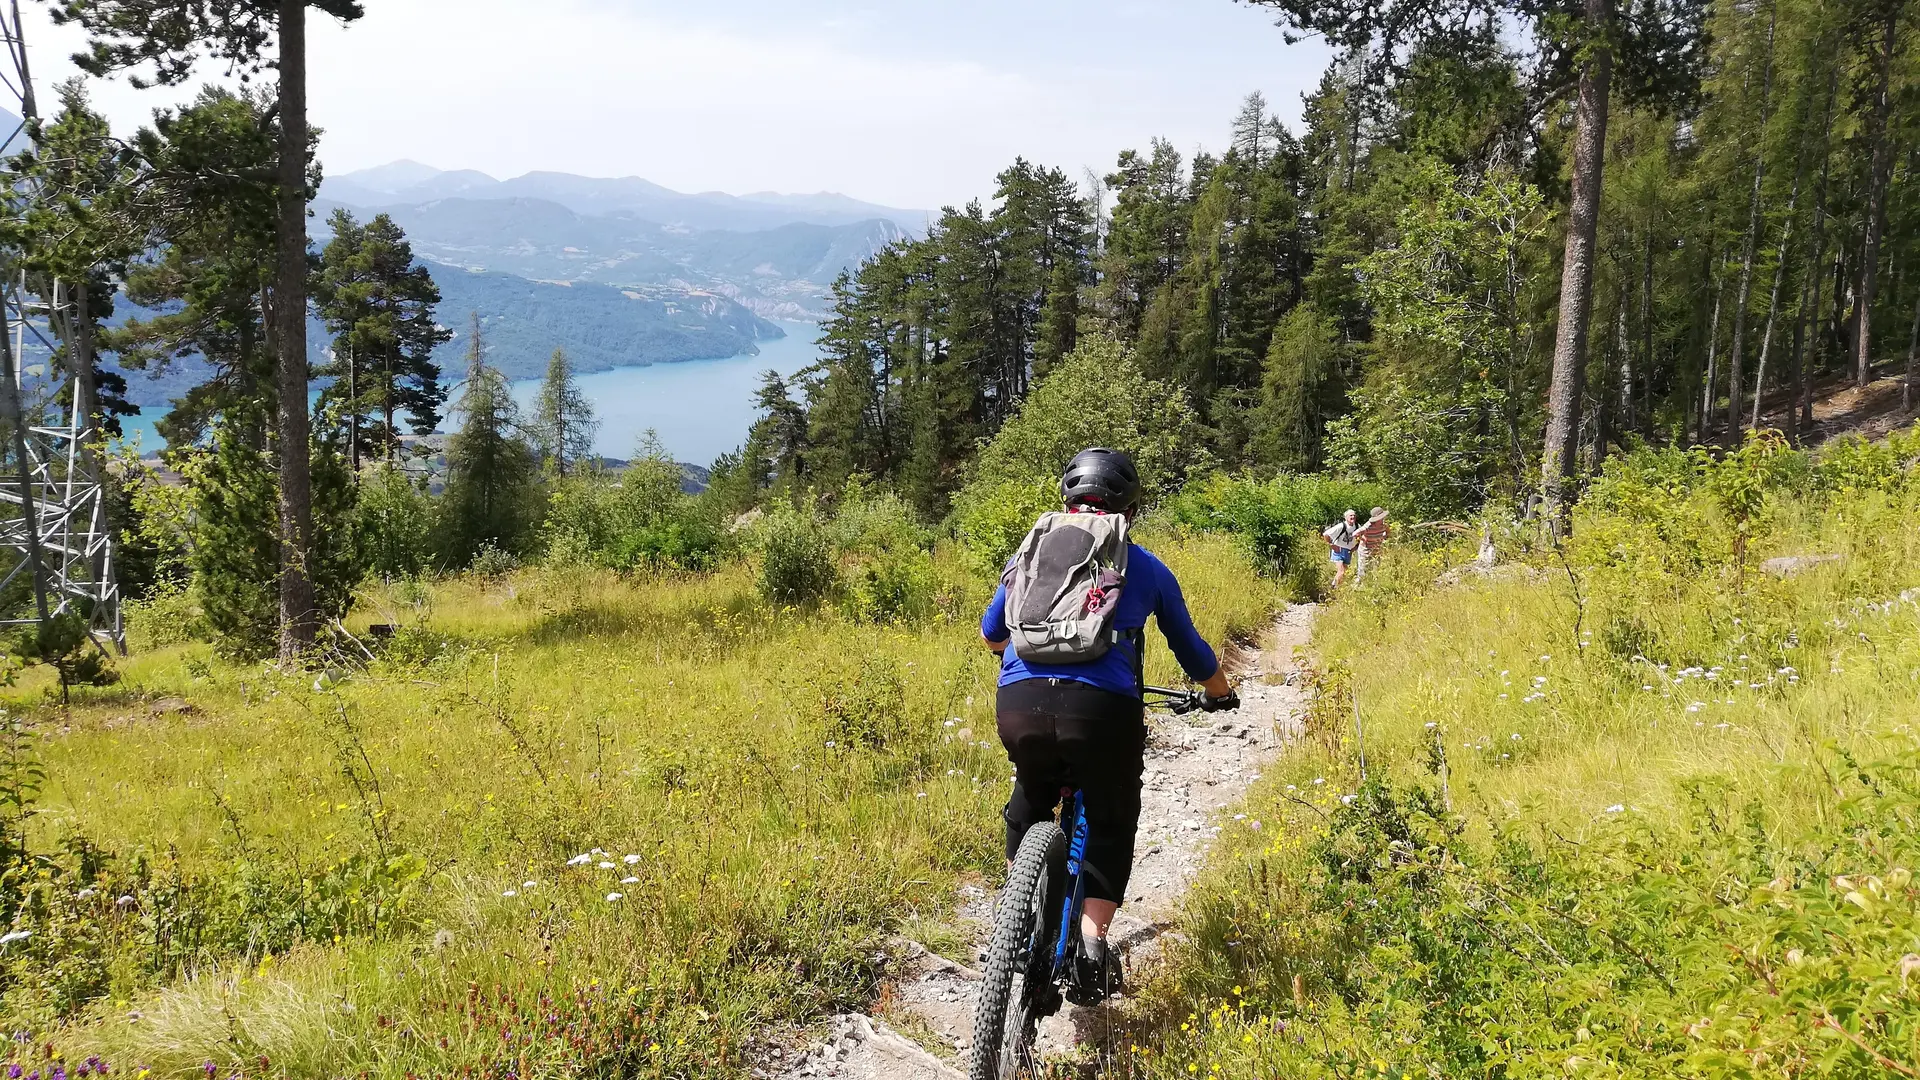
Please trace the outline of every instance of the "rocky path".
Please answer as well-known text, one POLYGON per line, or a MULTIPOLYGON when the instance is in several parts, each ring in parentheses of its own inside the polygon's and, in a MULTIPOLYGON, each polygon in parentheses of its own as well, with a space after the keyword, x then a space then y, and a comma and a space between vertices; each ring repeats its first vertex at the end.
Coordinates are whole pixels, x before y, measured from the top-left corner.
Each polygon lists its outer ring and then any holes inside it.
MULTIPOLYGON (((1130 979, 1158 953, 1161 936, 1173 927, 1181 899, 1204 862, 1206 848, 1263 766, 1300 732, 1305 701, 1294 652, 1307 646, 1316 607, 1296 604, 1277 618, 1254 651, 1242 650, 1228 659, 1244 704, 1236 713, 1174 717, 1152 712, 1137 852, 1127 901, 1109 934, 1125 956, 1130 979)), ((834 1017, 826 1041, 802 1048, 767 1048, 753 1074, 768 1080, 955 1080, 965 1075, 979 975, 973 966, 988 933, 992 897, 977 886, 967 886, 958 898, 957 920, 971 932, 975 946, 966 959, 940 956, 913 942, 901 942, 901 968, 885 987, 873 1015, 853 1014, 834 1017)), ((1108 1007, 1068 1007, 1042 1025, 1039 1046, 1050 1061, 1102 1055, 1110 1022, 1108 1007)))

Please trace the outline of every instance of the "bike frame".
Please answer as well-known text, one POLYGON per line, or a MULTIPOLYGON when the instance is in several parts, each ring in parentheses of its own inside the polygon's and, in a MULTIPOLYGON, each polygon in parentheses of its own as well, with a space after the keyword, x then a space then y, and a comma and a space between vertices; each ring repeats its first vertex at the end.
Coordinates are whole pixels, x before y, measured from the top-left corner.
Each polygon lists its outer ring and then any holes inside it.
POLYGON ((1050 981, 1057 981, 1064 977, 1080 936, 1079 917, 1085 898, 1085 872, 1084 859, 1088 836, 1088 825, 1085 813, 1084 796, 1078 789, 1065 789, 1062 793, 1062 805, 1067 811, 1062 818, 1063 824, 1071 820, 1070 841, 1066 871, 1069 888, 1063 901, 1055 945, 1050 981))

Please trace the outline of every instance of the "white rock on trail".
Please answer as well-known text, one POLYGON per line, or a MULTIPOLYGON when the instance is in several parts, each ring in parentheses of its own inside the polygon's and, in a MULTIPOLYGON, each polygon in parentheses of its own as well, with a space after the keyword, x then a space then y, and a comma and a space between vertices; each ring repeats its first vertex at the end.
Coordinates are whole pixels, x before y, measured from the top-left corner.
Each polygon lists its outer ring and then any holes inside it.
MULTIPOLYGON (((1300 736, 1306 696, 1293 654, 1308 643, 1317 605, 1294 605, 1281 615, 1268 635, 1267 650, 1230 657, 1244 706, 1229 719, 1169 717, 1153 713, 1138 847, 1128 900, 1109 933, 1122 951, 1130 982, 1155 958, 1191 880, 1204 863, 1205 849, 1250 783, 1286 743, 1300 736), (1196 784, 1204 801, 1192 802, 1196 784)), ((872 1016, 845 1013, 830 1020, 827 1038, 798 1053, 769 1050, 759 1055, 751 1073, 762 1080, 958 1080, 965 1072, 980 973, 966 964, 933 953, 914 942, 895 942, 896 967, 883 994, 891 1017, 923 1033, 923 1041, 941 1047, 938 1055, 872 1016)), ((1092 1008, 1069 1006, 1042 1025, 1037 1049, 1048 1060, 1101 1058, 1121 1000, 1092 1008)), ((963 885, 956 897, 956 919, 975 939, 966 959, 977 960, 990 926, 992 896, 976 885, 963 885)))

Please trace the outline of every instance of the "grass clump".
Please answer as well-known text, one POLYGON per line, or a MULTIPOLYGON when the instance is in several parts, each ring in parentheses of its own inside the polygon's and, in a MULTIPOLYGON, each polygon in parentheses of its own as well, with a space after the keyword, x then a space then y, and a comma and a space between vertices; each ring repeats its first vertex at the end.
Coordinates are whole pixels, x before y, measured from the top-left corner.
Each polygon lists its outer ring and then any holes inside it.
POLYGON ((1763 441, 1723 458, 1652 450, 1616 460, 1581 509, 1571 544, 1499 573, 1435 580, 1470 550, 1401 556, 1326 613, 1319 628, 1319 733, 1268 772, 1186 910, 1187 937, 1136 1019, 1128 1070, 1150 1076, 1884 1076, 1920 1070, 1920 892, 1914 889, 1920 757, 1911 722, 1920 699, 1920 500, 1909 436, 1890 452, 1843 447, 1839 463, 1763 441), (1838 555, 1764 573, 1767 558, 1838 555))

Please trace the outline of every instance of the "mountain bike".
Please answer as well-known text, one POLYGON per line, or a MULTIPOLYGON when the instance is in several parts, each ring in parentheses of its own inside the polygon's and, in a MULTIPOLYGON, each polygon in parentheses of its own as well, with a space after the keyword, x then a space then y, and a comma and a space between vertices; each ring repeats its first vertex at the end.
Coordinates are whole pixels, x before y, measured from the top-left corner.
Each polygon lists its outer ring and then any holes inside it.
MULTIPOLYGON (((1024 836, 997 904, 980 999, 976 1010, 969 1080, 1013 1080, 1040 1075, 1032 1048, 1041 1021, 1059 1011, 1076 975, 1074 961, 1080 946, 1080 918, 1085 896, 1087 825, 1083 795, 1077 788, 1062 788, 1059 819, 1035 824, 1024 836)), ((1202 692, 1146 687, 1151 706, 1181 715, 1201 707, 1202 692)))

